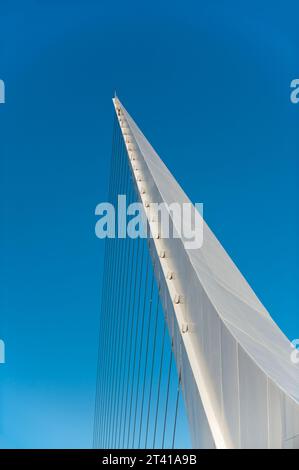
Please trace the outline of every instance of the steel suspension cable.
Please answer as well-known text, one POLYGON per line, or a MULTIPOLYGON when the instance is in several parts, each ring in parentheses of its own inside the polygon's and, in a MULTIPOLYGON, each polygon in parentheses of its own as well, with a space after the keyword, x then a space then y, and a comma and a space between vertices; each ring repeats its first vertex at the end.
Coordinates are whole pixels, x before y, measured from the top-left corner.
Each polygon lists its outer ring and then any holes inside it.
MULTIPOLYGON (((108 419, 110 424, 109 424, 108 428, 105 432, 106 436, 106 443, 107 443, 106 447, 108 447, 109 437, 110 439, 111 417, 111 409, 113 396, 112 395, 112 390, 114 379, 114 377, 113 372, 111 375, 112 370, 110 366, 109 371, 109 376, 113 375, 112 376, 112 384, 109 393, 108 401, 109 405, 107 415, 107 419, 108 419)), ((122 156, 125 160, 126 158, 126 150, 121 132, 120 133, 120 137, 122 152, 122 156)), ((114 325, 113 332, 114 332, 119 329, 117 324, 116 326, 115 313, 115 308, 111 311, 111 315, 114 321, 114 325)), ((117 278, 116 281, 114 285, 113 294, 113 298, 115 303, 118 296, 117 297, 116 293, 118 289, 117 278)), ((110 347, 110 351, 112 351, 113 355, 114 359, 115 357, 115 353, 114 349, 115 341, 114 341, 112 341, 110 347)), ((114 273, 117 273, 116 263, 114 263, 114 268, 113 266, 114 273)), ((116 336, 114 333, 113 336, 114 340, 115 340, 116 336)))
MULTIPOLYGON (((130 295, 129 312, 131 312, 131 323, 129 339, 129 345, 128 352, 129 350, 128 361, 128 369, 127 380, 125 404, 125 410, 124 425, 122 446, 124 447, 125 437, 126 423, 127 413, 128 397, 129 385, 129 381, 131 365, 132 342, 133 334, 134 312, 134 307, 136 296, 136 281, 137 277, 136 272, 134 277, 134 265, 137 265, 136 261, 132 267, 131 275, 131 279, 130 292, 132 288, 132 283, 134 286, 134 291, 133 310, 131 307, 131 292, 130 295), (135 282, 133 283, 133 277, 135 282)), ((134 248, 133 253, 132 260, 134 260, 136 244, 134 239, 133 241, 134 248)), ((137 257, 138 259, 139 246, 139 242, 137 245, 137 257)), ((137 241, 140 242, 140 239, 137 241)))
POLYGON ((166 401, 165 410, 164 421, 163 430, 162 445, 162 449, 164 449, 165 437, 166 428, 167 420, 168 409, 169 399, 170 382, 171 376, 171 371, 172 367, 173 355, 172 346, 171 348, 170 355, 169 368, 168 377, 167 390, 166 401))
POLYGON ((181 376, 181 371, 179 371, 178 379, 177 392, 176 402, 175 411, 174 425, 172 443, 172 449, 174 449, 175 440, 176 432, 177 419, 178 411, 179 398, 180 394, 181 376))
MULTIPOLYGON (((97 384, 95 402, 95 409, 94 432, 94 446, 98 445, 99 436, 100 428, 99 430, 100 413, 99 400, 101 384, 101 374, 102 348, 104 338, 102 335, 102 329, 105 323, 105 298, 106 288, 108 281, 108 277, 104 277, 102 292, 101 309, 101 319, 99 331, 98 352, 97 375, 97 384)), ((108 198, 111 199, 112 183, 114 177, 115 165, 115 158, 113 158, 114 153, 116 144, 117 120, 114 114, 114 120, 112 140, 112 154, 110 166, 110 173, 108 194, 108 198)), ((106 239, 105 244, 105 251, 104 270, 104 274, 106 271, 109 259, 108 254, 109 248, 108 239, 106 239)))
MULTIPOLYGON (((118 270, 120 274, 119 278, 118 301, 117 307, 118 317, 117 322, 117 326, 116 359, 115 368, 114 372, 115 376, 114 395, 115 397, 113 406, 112 417, 113 422, 111 438, 111 448, 115 447, 115 437, 117 429, 118 406, 119 384, 119 375, 121 359, 120 355, 121 351, 122 323, 124 319, 122 313, 122 306, 124 294, 123 290, 124 290, 123 282, 124 278, 123 274, 126 264, 126 252, 124 244, 125 239, 119 239, 118 243, 120 244, 120 260, 118 270)), ((124 163, 125 167, 124 170, 125 178, 124 187, 120 189, 126 196, 128 185, 128 164, 126 150, 124 153, 124 163)))
POLYGON ((149 427, 150 409, 151 405, 152 392, 153 376, 154 372, 155 356, 156 349, 157 331, 158 317, 160 302, 160 286, 158 286, 158 290, 157 303, 155 320, 154 339, 153 349, 152 356, 152 364, 151 369, 150 386, 148 404, 147 421, 146 426, 145 447, 146 448, 147 448, 147 444, 149 427))
POLYGON ((139 278, 138 300, 137 305, 137 317, 136 334, 136 338, 134 350, 133 365, 133 371, 131 391, 131 396, 129 414, 128 436, 127 441, 127 448, 129 448, 129 442, 131 427, 132 407, 133 401, 134 383, 136 367, 136 363, 137 347, 138 341, 137 341, 139 329, 140 317, 140 308, 141 290, 142 278, 142 274, 144 267, 143 263, 144 257, 144 243, 142 243, 142 251, 140 267, 139 278))
MULTIPOLYGON (((112 378, 112 383, 110 393, 108 414, 109 418, 109 424, 107 432, 107 446, 111 449, 111 434, 114 432, 113 427, 114 423, 113 418, 114 397, 115 391, 117 354, 116 351, 118 343, 119 323, 119 307, 118 309, 120 295, 119 290, 120 267, 121 251, 121 239, 118 238, 118 234, 117 232, 115 240, 116 245, 115 249, 116 253, 116 260, 114 264, 114 276, 115 280, 113 288, 113 292, 114 305, 111 311, 111 313, 114 322, 113 327, 114 334, 112 334, 113 341, 112 342, 112 358, 110 370, 112 378)), ((125 158, 125 147, 122 139, 121 138, 120 160, 119 164, 120 170, 120 178, 118 184, 117 197, 121 192, 124 182, 124 178, 125 174, 124 170, 125 158)), ((119 216, 117 213, 117 222, 116 226, 118 230, 119 216)))
POLYGON ((138 404, 139 390, 140 379, 141 371, 141 359, 143 348, 143 336, 145 320, 146 302, 147 293, 147 289, 149 270, 150 259, 150 255, 147 251, 146 275, 145 278, 144 295, 143 304, 142 317, 142 321, 140 341, 140 345, 138 359, 138 373, 137 378, 136 395, 135 406, 134 419, 134 423, 132 441, 132 448, 134 448, 135 438, 136 424, 138 404))
MULTIPOLYGON (((121 294, 120 298, 121 312, 121 319, 119 327, 120 333, 119 358, 119 374, 117 382, 116 414, 117 422, 115 427, 114 438, 114 447, 117 448, 117 436, 119 429, 119 422, 118 418, 120 414, 119 410, 120 406, 121 379, 121 372, 123 371, 124 349, 125 323, 126 319, 124 313, 125 309, 124 308, 126 298, 127 290, 127 285, 128 277, 123 274, 128 273, 128 269, 125 269, 127 266, 127 262, 129 251, 129 244, 125 238, 124 241, 123 252, 124 268, 122 271, 121 284, 121 294)), ((128 196, 130 187, 129 169, 128 162, 127 160, 126 173, 126 189, 125 194, 128 196)))
POLYGON ((148 328, 147 332, 146 349, 145 361, 144 376, 142 392, 141 410, 140 417, 139 436, 138 443, 138 448, 140 448, 141 439, 141 435, 143 416, 144 399, 145 395, 146 374, 147 372, 148 352, 149 346, 150 326, 152 307, 153 298, 154 276, 154 270, 153 268, 152 276, 151 289, 150 298, 150 302, 148 320, 148 328))
POLYGON ((162 342, 162 347, 160 359, 159 379, 158 380, 158 393, 156 407, 155 419, 154 430, 153 443, 153 447, 155 450, 156 436, 157 429, 158 415, 160 402, 161 384, 162 374, 164 355, 165 344, 166 328, 166 320, 164 319, 163 337, 162 342))
MULTIPOLYGON (((131 276, 129 275, 128 264, 127 266, 126 273, 127 279, 126 284, 127 286, 125 294, 125 299, 124 310, 126 317, 126 326, 124 330, 124 345, 123 352, 124 366, 122 372, 122 376, 121 384, 122 382, 121 390, 125 389, 124 388, 125 375, 127 354, 126 355, 127 347, 128 334, 129 314, 130 299, 131 293, 131 288, 132 274, 134 258, 133 253, 134 255, 132 240, 128 239, 129 248, 129 252, 128 259, 131 260, 131 268, 130 272, 131 276)), ((122 392, 121 396, 120 419, 119 430, 118 447, 120 447, 121 438, 122 434, 123 422, 123 403, 124 395, 122 392)), ((132 190, 130 185, 131 192, 131 196, 130 201, 132 198, 132 190)))
MULTIPOLYGON (((103 447, 106 447, 107 443, 107 429, 109 417, 108 412, 110 382, 110 371, 109 366, 111 359, 111 342, 112 332, 113 316, 111 315, 113 300, 111 303, 111 293, 114 283, 114 274, 113 269, 115 260, 116 252, 114 248, 115 244, 115 239, 111 238, 110 242, 112 250, 109 276, 110 280, 109 284, 107 287, 107 319, 106 324, 107 328, 105 336, 106 336, 106 344, 104 349, 106 358, 104 372, 104 385, 105 385, 103 398, 104 408, 104 416, 102 428, 103 438, 103 447)), ((116 169, 112 193, 111 202, 115 208, 115 203, 117 192, 117 186, 119 165, 116 164, 116 169)), ((119 151, 121 143, 121 135, 118 131, 118 141, 115 156, 116 162, 119 155, 119 151)))

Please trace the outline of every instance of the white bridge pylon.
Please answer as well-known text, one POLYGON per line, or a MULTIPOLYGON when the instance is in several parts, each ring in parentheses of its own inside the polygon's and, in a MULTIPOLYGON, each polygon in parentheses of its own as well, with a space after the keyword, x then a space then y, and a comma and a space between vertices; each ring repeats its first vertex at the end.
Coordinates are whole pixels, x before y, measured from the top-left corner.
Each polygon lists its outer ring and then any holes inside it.
MULTIPOLYGON (((177 367, 181 372, 182 390, 187 412, 193 448, 299 448, 299 365, 291 361, 292 345, 276 324, 205 222, 203 222, 203 246, 197 249, 186 249, 182 239, 154 237, 152 255, 154 259, 155 275, 160 285, 160 296, 164 313, 173 342, 173 348, 177 367)), ((159 233, 159 228, 149 214, 148 203, 190 203, 189 199, 122 105, 116 96, 113 102, 125 144, 132 174, 152 233, 159 233)))

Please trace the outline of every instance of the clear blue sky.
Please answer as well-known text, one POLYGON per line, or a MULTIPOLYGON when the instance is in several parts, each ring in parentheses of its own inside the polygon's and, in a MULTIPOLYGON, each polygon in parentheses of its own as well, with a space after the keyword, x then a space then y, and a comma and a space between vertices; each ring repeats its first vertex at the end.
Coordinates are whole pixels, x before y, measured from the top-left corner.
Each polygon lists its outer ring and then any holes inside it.
POLYGON ((291 80, 299 77, 298 51, 299 47, 298 2, 248 1, 173 1, 158 2, 75 0, 22 1, 10 0, 0 4, 0 78, 6 82, 6 104, 0 107, 1 140, 0 194, 1 238, 0 337, 6 341, 7 364, 0 367, 0 447, 87 447, 91 444, 103 244, 94 236, 95 206, 106 199, 113 116, 111 98, 116 88, 120 98, 193 201, 204 203, 204 213, 207 221, 281 328, 290 339, 299 338, 298 293, 298 207, 299 105, 291 105, 289 97, 291 80))

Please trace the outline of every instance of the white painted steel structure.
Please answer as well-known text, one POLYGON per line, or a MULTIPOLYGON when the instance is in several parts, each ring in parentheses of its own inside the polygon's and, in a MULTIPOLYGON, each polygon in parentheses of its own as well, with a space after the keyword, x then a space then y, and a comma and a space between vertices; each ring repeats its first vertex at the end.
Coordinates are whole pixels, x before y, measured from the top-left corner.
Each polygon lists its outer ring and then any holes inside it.
POLYGON ((278 327, 207 225, 203 221, 203 246, 199 249, 186 249, 181 238, 159 239, 157 221, 151 218, 149 202, 182 203, 190 202, 188 198, 118 99, 114 98, 114 104, 139 194, 145 210, 151 232, 156 235, 152 239, 155 274, 161 287, 160 293, 164 312, 171 335, 174 339, 174 353, 177 365, 182 370, 182 387, 194 448, 299 448, 299 364, 293 364, 290 358, 292 350, 291 344, 278 327))

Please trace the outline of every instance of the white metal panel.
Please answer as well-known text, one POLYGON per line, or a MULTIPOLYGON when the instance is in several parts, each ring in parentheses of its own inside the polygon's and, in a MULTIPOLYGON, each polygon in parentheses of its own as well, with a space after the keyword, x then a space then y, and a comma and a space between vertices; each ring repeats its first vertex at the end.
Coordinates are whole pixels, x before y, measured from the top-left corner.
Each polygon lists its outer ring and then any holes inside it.
POLYGON ((291 445, 295 445, 298 441, 299 433, 299 422, 296 403, 288 396, 284 395, 283 399, 284 405, 284 417, 283 422, 284 426, 283 431, 284 445, 286 446, 289 441, 291 441, 291 445))
MULTIPOLYGON (((184 393, 194 444, 221 447, 280 447, 297 445, 297 424, 299 420, 299 364, 293 364, 290 359, 290 343, 275 323, 207 225, 204 222, 204 243, 200 249, 189 250, 184 247, 184 239, 154 240, 152 244, 154 256, 161 269, 160 276, 165 278, 168 268, 177 274, 172 282, 165 280, 162 295, 164 311, 171 331, 175 338, 175 353, 178 362, 178 337, 182 337, 182 357, 186 356, 184 367, 184 393), (173 307, 173 292, 181 294, 184 299, 183 305, 173 307), (162 261, 156 254, 161 247, 166 250, 166 258, 162 261), (188 332, 181 335, 182 324, 187 321, 189 328, 188 332), (281 435, 279 415, 284 431, 281 435), (210 430, 207 434, 205 423, 210 430), (209 435, 213 438, 200 438, 209 435), (283 399, 278 399, 280 393, 283 399), (204 430, 201 435, 201 425, 204 430)), ((152 202, 178 203, 182 204, 190 201, 119 101, 115 98, 114 103, 122 126, 130 142, 127 146, 132 166, 132 173, 136 177, 135 162, 138 166, 138 175, 142 181, 136 181, 143 203, 148 197, 152 202)), ((154 231, 155 223, 147 212, 149 227, 154 231)))
POLYGON ((269 421, 269 429, 268 433, 269 441, 269 447, 275 449, 280 449, 283 441, 283 426, 284 414, 282 404, 283 394, 274 383, 270 380, 268 380, 268 399, 269 421))
POLYGON ((268 417, 267 394, 267 377, 263 373, 254 363, 241 347, 238 347, 239 377, 240 401, 240 422, 241 448, 268 448, 268 417))
POLYGON ((236 341, 227 329, 223 323, 221 329, 221 344, 222 378, 223 402, 223 419, 229 430, 232 442, 234 448, 240 448, 240 406, 239 383, 239 373, 238 356, 237 352, 238 346, 236 341))

